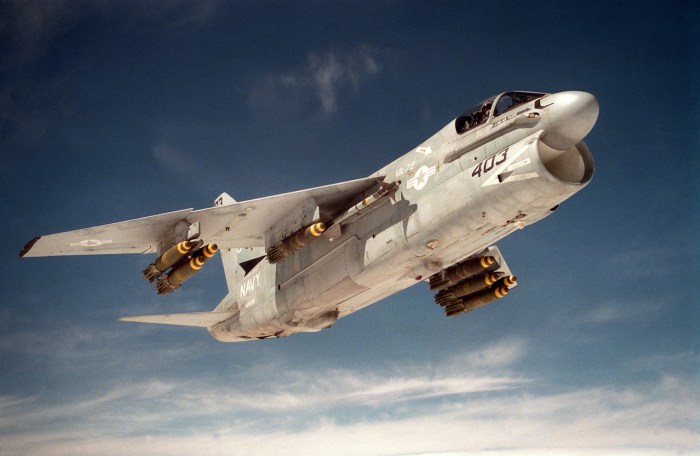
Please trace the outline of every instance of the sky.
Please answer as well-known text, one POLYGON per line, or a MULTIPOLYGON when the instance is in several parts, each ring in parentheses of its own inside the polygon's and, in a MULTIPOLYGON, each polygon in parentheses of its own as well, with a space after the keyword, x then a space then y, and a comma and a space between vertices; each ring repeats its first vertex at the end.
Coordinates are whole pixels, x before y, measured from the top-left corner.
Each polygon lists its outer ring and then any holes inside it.
POLYGON ((0 248, 5 271, 0 277, 0 455, 59 455, 324 454, 345 455, 700 454, 699 300, 694 292, 698 271, 700 117, 697 106, 700 8, 694 2, 322 1, 0 1, 0 208, 6 234, 0 248), (473 104, 505 90, 559 91, 584 90, 597 96, 601 116, 586 140, 597 162, 594 180, 549 217, 497 243, 519 281, 518 288, 498 302, 456 318, 445 318, 424 282, 338 321, 329 331, 233 345, 216 342, 205 330, 118 322, 120 316, 212 310, 227 292, 221 262, 214 261, 176 293, 160 298, 139 273, 154 258, 137 255, 19 259, 18 252, 32 237, 187 208, 207 208, 222 191, 244 200, 367 176, 412 149, 473 104))

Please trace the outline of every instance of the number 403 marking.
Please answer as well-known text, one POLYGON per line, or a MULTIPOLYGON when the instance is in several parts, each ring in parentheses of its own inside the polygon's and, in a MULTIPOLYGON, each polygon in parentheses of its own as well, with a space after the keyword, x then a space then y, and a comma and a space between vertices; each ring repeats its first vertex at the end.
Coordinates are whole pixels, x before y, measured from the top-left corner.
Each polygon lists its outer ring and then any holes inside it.
POLYGON ((482 161, 476 165, 472 172, 472 177, 481 177, 483 173, 484 175, 491 171, 494 167, 501 164, 505 162, 507 158, 507 153, 508 149, 507 148, 487 158, 482 161))

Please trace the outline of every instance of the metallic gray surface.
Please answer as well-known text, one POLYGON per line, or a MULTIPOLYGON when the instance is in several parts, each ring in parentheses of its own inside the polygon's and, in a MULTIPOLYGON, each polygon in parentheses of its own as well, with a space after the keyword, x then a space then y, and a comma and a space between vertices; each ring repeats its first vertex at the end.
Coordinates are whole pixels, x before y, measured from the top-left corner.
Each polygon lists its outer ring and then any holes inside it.
POLYGON ((491 255, 497 258, 501 275, 512 275, 501 254, 492 244, 516 230, 547 217, 555 207, 590 183, 595 164, 583 140, 597 120, 599 108, 596 99, 588 93, 571 91, 548 95, 514 91, 484 100, 494 106, 472 128, 459 130, 459 117, 412 150, 367 178, 238 203, 225 193, 217 199, 216 207, 195 211, 189 210, 43 237, 29 242, 22 253, 26 256, 103 253, 161 253, 196 227, 205 243, 215 242, 220 246, 229 292, 211 314, 201 313, 127 317, 126 321, 203 326, 218 340, 231 342, 319 331, 347 315, 418 282, 438 277, 449 267, 469 258, 491 255), (238 265, 258 258, 316 221, 330 229, 272 264, 264 259, 247 271, 238 265), (505 96, 530 101, 514 104, 495 117, 495 105, 505 96))

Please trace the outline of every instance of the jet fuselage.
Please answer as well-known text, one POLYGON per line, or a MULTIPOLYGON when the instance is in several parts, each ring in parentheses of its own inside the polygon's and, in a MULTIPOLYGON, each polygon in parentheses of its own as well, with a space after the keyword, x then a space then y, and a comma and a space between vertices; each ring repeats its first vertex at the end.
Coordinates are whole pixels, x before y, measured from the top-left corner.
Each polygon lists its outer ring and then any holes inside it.
MULTIPOLYGON (((338 319, 418 282, 425 281, 449 267, 481 252, 503 237, 549 215, 565 200, 583 188, 592 178, 594 167, 592 156, 582 140, 594 125, 598 115, 598 104, 593 96, 584 92, 564 92, 553 94, 508 92, 487 100, 454 120, 418 146, 372 175, 396 187, 391 196, 368 208, 334 238, 321 237, 275 264, 262 260, 239 280, 214 311, 233 311, 231 317, 208 328, 211 335, 220 341, 238 341, 316 331, 329 326, 338 319)), ((290 210, 309 222, 318 217, 318 204, 306 200, 301 206, 290 210)))

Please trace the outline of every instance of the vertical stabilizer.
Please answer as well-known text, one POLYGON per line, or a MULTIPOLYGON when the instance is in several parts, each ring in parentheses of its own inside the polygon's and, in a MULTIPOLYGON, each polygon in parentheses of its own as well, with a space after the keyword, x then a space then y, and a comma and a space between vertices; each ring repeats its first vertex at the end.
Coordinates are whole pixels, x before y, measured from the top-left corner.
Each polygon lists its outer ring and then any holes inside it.
MULTIPOLYGON (((265 251, 263 247, 257 247, 255 248, 247 248, 231 249, 225 248, 220 250, 226 281, 229 291, 233 291, 236 285, 240 283, 250 270, 262 260, 265 255, 265 251)), ((215 203, 215 207, 231 205, 237 201, 225 192, 216 198, 215 203)))

